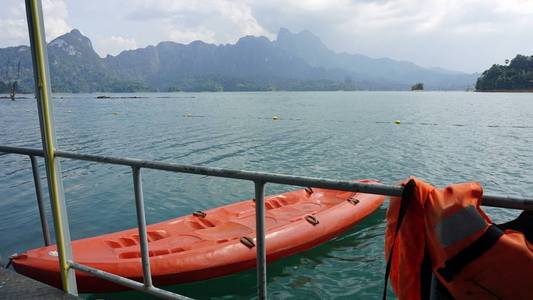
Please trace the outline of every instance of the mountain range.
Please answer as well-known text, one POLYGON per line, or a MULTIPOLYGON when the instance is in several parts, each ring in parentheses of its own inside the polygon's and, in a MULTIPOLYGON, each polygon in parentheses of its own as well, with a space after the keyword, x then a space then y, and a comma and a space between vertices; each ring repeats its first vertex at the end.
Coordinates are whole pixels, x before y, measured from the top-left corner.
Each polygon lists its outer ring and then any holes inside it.
MULTIPOLYGON (((265 37, 246 36, 241 38, 234 44, 217 45, 196 41, 186 44, 171 42, 161 42, 155 46, 123 51, 116 56, 108 55, 103 59, 93 50, 91 40, 75 29, 51 41, 48 45, 48 55, 53 91, 58 92, 122 92, 145 91, 221 91, 290 90, 408 90, 414 83, 423 82, 426 89, 461 90, 473 87, 478 75, 446 70, 438 68, 424 68, 413 63, 385 58, 372 58, 359 54, 337 53, 328 48, 317 36, 306 30, 295 34, 282 27, 273 42, 265 37)), ((18 78, 19 86, 28 92, 33 89, 31 54, 28 46, 0 48, 0 81, 9 82, 18 78)))

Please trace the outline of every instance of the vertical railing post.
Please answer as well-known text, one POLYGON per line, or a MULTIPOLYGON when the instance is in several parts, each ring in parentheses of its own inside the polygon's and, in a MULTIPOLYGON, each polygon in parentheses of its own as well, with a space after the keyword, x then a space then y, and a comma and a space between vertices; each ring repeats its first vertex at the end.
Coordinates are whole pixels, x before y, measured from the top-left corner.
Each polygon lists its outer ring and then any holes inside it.
POLYGON ((265 182, 261 181, 255 181, 255 195, 256 217, 256 237, 257 273, 257 289, 258 299, 262 300, 267 298, 266 277, 266 258, 265 235, 265 213, 264 192, 265 182))
POLYGON ((35 190, 37 201, 40 219, 42 230, 45 247, 50 245, 49 228, 45 212, 43 203, 42 190, 40 180, 38 165, 37 160, 35 156, 29 155, 31 163, 35 190))
POLYGON ((144 283, 145 287, 152 287, 152 280, 150 266, 148 245, 146 224, 144 204, 142 186, 141 169, 138 167, 132 167, 133 174, 133 178, 135 198, 136 209, 138 228, 141 254, 143 274, 144 283))
POLYGON ((44 154, 50 198, 52 205, 52 210, 59 262, 59 267, 63 289, 70 294, 77 295, 77 288, 75 274, 75 270, 70 267, 69 262, 73 260, 72 255, 71 243, 66 206, 64 196, 60 162, 55 156, 55 148, 56 142, 53 121, 53 107, 51 99, 51 91, 47 52, 42 7, 40 0, 27 0, 25 1, 33 67, 35 86, 35 95, 37 99, 37 103, 44 154))

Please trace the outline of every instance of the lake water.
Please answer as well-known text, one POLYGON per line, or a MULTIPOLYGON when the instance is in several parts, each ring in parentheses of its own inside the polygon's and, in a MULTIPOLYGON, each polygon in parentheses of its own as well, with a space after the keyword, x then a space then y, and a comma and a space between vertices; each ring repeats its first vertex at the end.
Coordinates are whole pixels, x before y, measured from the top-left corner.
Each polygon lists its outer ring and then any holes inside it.
MULTIPOLYGON (((57 137, 60 149, 83 153, 122 156, 189 164, 342 179, 372 178, 393 185, 413 175, 441 187, 454 182, 481 181, 487 192, 517 196, 533 195, 533 94, 441 92, 273 92, 269 93, 206 93, 134 94, 148 98, 130 99, 97 99, 95 94, 57 94, 54 100, 57 137)), ((317 248, 272 264, 268 269, 268 293, 274 298, 316 298, 377 299, 381 297, 384 268, 383 241, 386 205, 347 233, 317 248)), ((63 174, 72 238, 76 239, 136 227, 131 174, 128 167, 62 160, 63 174)), ((253 184, 247 182, 146 170, 143 174, 147 219, 151 223, 253 197, 253 184)), ((29 159, 21 156, 0 156, 0 254, 5 258, 15 252, 41 246, 42 241, 29 159)), ((22 99, 15 102, 0 100, 0 145, 41 148, 35 100, 22 99)), ((193 297, 234 299, 255 297, 255 270, 218 279, 173 287, 171 290, 193 297)), ((495 221, 504 221, 516 216, 516 212, 488 208, 495 221)), ((140 295, 129 292, 112 295, 87 295, 91 297, 129 298, 140 295)), ((267 195, 290 190, 287 186, 267 185, 267 195)), ((45 172, 41 162, 41 176, 45 172)))

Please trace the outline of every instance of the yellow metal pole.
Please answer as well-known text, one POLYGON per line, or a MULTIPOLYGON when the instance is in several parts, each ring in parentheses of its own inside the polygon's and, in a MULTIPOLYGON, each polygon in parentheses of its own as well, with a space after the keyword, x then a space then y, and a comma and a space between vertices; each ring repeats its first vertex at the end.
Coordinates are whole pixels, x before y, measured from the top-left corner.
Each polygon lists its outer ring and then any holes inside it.
POLYGON ((70 268, 69 261, 72 261, 72 254, 70 237, 66 207, 64 197, 59 159, 55 157, 55 132, 53 124, 53 112, 52 108, 50 80, 48 65, 46 44, 42 10, 42 6, 40 0, 26 0, 26 9, 32 56, 35 84, 35 94, 37 99, 42 139, 45 157, 49 192, 52 205, 52 209, 58 254, 61 279, 64 291, 77 296, 77 289, 74 270, 70 268))

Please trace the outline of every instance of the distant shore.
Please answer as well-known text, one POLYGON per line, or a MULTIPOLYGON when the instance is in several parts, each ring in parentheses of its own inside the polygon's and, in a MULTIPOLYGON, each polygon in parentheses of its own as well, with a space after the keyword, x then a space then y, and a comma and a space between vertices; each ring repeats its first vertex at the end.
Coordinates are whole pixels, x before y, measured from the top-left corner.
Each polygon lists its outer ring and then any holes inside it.
MULTIPOLYGON (((261 90, 241 91, 182 91, 176 92, 156 91, 122 92, 62 92, 64 91, 56 92, 52 92, 53 95, 70 94, 74 95, 85 94, 94 95, 94 98, 98 99, 131 98, 150 98, 147 96, 139 96, 133 94, 174 94, 205 93, 257 93, 264 92, 268 93, 287 92, 296 92, 294 93, 302 92, 306 93, 313 92, 319 93, 324 92, 406 92, 410 93, 415 92, 525 92, 533 92, 533 90, 521 91, 506 91, 502 90, 494 91, 486 91, 464 90, 456 89, 458 90, 437 90, 430 89, 426 90, 417 90, 413 91, 409 90, 285 90, 265 91, 261 90)), ((33 98, 33 93, 23 92, 17 94, 16 99, 22 99, 33 98)), ((9 93, 0 93, 0 99, 10 99, 9 93)))
POLYGON ((533 93, 533 89, 528 89, 514 90, 501 89, 497 90, 476 90, 476 92, 489 93, 533 93))

